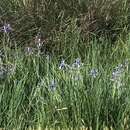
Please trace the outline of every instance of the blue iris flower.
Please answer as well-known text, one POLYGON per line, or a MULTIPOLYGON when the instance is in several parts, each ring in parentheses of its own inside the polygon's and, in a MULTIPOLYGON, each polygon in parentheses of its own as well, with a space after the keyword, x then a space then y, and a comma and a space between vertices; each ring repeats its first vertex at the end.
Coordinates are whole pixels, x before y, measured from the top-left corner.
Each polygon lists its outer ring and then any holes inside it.
POLYGON ((13 31, 13 30, 10 24, 6 24, 2 27, 1 31, 5 33, 9 33, 13 31))
POLYGON ((93 69, 90 71, 90 75, 94 78, 96 78, 98 75, 98 70, 94 68, 95 69, 93 69))

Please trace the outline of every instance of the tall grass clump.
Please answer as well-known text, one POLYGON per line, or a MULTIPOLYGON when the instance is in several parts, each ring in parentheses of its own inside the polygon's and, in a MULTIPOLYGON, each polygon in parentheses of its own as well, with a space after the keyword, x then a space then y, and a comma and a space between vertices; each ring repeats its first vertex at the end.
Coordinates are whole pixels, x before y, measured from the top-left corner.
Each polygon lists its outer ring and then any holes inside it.
MULTIPOLYGON (((98 40, 94 39, 91 43, 89 47, 85 46, 79 47, 79 50, 84 50, 84 55, 80 51, 67 48, 65 53, 58 58, 57 56, 50 54, 49 55, 41 53, 36 49, 31 48, 25 49, 23 54, 23 49, 17 48, 13 52, 4 42, 5 48, 5 56, 1 60, 0 95, 0 127, 8 129, 23 129, 31 127, 38 128, 36 127, 47 128, 53 128, 58 129, 58 127, 63 128, 71 128, 75 129, 84 127, 85 128, 90 127, 93 129, 104 129, 105 127, 119 129, 129 129, 129 112, 130 103, 129 82, 129 40, 125 43, 118 43, 118 46, 114 46, 108 47, 109 43, 105 45, 103 49, 108 48, 102 52, 102 44, 97 44, 98 40), (4 76, 2 72, 2 68, 4 72, 4 76), (71 51, 70 57, 68 55, 71 51)), ((103 43, 108 42, 102 40, 103 43)), ((72 41, 73 37, 70 38, 72 41)), ((76 43, 75 41, 73 47, 76 43)))
POLYGON ((0 128, 5 129, 14 129, 18 130, 31 129, 82 129, 80 128, 98 130, 104 129, 125 130, 130 129, 130 75, 129 77, 130 69, 130 47, 129 18, 129 1, 125 0, 94 0, 90 1, 86 0, 59 0, 18 0, 20 1, 12 0, 0 0, 0 10, 1 14, 0 21, 1 26, 0 29, 0 109, 0 128))

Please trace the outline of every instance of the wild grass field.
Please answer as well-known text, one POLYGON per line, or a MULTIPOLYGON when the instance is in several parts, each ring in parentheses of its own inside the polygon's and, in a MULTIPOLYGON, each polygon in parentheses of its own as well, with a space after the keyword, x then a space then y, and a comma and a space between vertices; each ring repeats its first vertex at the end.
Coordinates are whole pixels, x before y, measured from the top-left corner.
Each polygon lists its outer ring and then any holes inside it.
POLYGON ((45 130, 61 129, 65 130, 69 129, 80 130, 130 130, 130 4, 129 0, 0 0, 0 128, 3 130, 45 130))

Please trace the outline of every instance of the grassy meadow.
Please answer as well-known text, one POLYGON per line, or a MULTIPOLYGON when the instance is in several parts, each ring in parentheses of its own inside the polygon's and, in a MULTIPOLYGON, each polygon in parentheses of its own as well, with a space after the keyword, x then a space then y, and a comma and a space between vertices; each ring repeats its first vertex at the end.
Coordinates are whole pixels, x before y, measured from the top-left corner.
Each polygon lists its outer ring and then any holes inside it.
POLYGON ((7 130, 66 130, 70 129, 79 130, 130 130, 130 4, 129 0, 0 0, 0 130, 7 130))

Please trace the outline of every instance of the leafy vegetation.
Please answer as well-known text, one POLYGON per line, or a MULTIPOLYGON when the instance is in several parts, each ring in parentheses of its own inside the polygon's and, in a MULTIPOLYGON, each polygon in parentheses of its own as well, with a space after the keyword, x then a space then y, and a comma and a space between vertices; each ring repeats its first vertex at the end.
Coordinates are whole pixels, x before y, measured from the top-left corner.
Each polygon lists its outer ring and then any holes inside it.
POLYGON ((21 130, 33 128, 38 129, 52 128, 56 129, 61 128, 65 129, 70 128, 76 129, 87 128, 95 130, 106 129, 125 130, 130 129, 130 75, 129 77, 130 69, 130 47, 129 18, 129 1, 125 0, 71 0, 18 0, 0 0, 0 10, 1 14, 0 21, 1 26, 0 39, 0 113, 0 128, 21 130))

